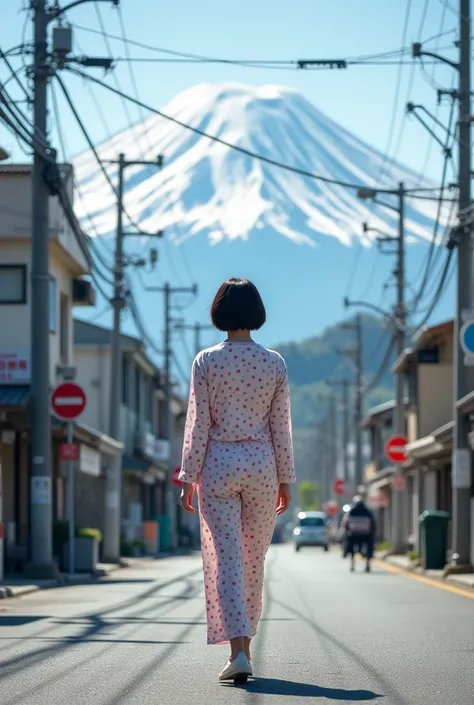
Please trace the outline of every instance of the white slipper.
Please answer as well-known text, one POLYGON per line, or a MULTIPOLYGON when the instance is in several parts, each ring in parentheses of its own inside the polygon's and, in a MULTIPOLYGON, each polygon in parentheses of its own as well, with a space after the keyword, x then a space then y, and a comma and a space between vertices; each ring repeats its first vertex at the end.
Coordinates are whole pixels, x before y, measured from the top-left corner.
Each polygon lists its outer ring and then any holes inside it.
POLYGON ((229 660, 224 668, 219 675, 219 681, 228 681, 233 680, 241 683, 246 682, 248 677, 252 675, 252 668, 244 652, 240 652, 233 661, 229 660))

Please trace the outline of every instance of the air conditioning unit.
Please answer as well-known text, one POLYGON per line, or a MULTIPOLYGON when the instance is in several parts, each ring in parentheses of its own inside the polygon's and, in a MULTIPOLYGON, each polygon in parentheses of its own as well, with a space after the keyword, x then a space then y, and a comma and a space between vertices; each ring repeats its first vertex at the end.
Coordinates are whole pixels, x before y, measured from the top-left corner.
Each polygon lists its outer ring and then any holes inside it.
POLYGON ((72 291, 73 293, 73 306, 95 306, 96 302, 96 293, 91 283, 84 279, 74 279, 72 291))

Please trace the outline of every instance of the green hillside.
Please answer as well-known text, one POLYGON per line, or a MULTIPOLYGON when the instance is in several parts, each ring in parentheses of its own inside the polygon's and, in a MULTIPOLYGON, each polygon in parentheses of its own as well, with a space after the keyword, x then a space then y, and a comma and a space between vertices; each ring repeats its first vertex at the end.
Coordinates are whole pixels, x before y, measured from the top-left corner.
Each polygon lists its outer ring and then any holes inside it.
MULTIPOLYGON (((350 350, 355 348, 355 332, 343 328, 344 323, 353 323, 353 318, 325 329, 321 335, 296 343, 292 342, 274 346, 286 359, 292 392, 292 412, 294 431, 295 457, 297 470, 314 465, 314 458, 318 451, 318 444, 315 425, 327 416, 328 400, 331 390, 326 384, 326 380, 339 380, 346 378, 353 382, 355 378, 354 367, 349 358, 339 355, 338 350, 350 350)), ((382 319, 372 316, 363 316, 362 353, 365 386, 369 386, 377 373, 384 357, 391 338, 390 332, 382 319)), ((364 411, 393 397, 393 375, 389 365, 378 386, 364 395, 364 411)), ((350 419, 353 423, 354 389, 351 385, 350 394, 350 419)), ((301 478, 306 472, 299 472, 301 478)))
MULTIPOLYGON (((354 322, 349 319, 328 328, 320 335, 297 343, 293 342, 280 344, 275 347, 286 359, 292 391, 293 423, 295 428, 307 428, 323 416, 327 407, 324 399, 331 393, 325 382, 329 379, 336 380, 344 378, 354 381, 354 366, 350 359, 339 354, 338 350, 352 350, 355 345, 355 332, 343 328, 344 323, 354 322)), ((381 319, 373 316, 363 316, 362 352, 364 380, 368 386, 376 374, 384 357, 390 338, 390 333, 381 319)), ((393 396, 393 376, 389 367, 380 381, 380 385, 366 395, 364 402, 365 410, 389 399, 393 396)))

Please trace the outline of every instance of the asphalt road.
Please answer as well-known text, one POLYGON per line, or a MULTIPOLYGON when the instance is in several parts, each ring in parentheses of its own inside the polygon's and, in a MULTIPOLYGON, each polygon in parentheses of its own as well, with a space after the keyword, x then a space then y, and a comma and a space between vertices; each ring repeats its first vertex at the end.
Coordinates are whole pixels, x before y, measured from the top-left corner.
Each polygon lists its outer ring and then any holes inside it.
POLYGON ((206 647, 201 565, 199 556, 162 560, 124 571, 96 584, 55 589, 0 603, 0 705, 234 705, 368 702, 387 705, 472 705, 474 700, 474 601, 376 568, 372 574, 351 573, 337 551, 327 554, 318 549, 303 549, 297 556, 288 545, 272 547, 268 556, 264 615, 255 644, 253 662, 256 679, 243 687, 218 684, 217 674, 227 657, 227 647, 206 647))

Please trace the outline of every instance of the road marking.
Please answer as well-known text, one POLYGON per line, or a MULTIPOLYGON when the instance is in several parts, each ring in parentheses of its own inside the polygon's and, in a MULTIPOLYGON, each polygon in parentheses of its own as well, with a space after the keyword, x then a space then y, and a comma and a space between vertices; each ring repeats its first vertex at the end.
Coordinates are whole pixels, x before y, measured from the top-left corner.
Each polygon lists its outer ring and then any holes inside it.
POLYGON ((374 563, 383 569, 387 572, 399 575, 401 575, 418 582, 470 599, 474 599, 474 590, 468 588, 464 588, 445 583, 432 578, 414 573, 413 572, 378 559, 373 559, 374 563))

